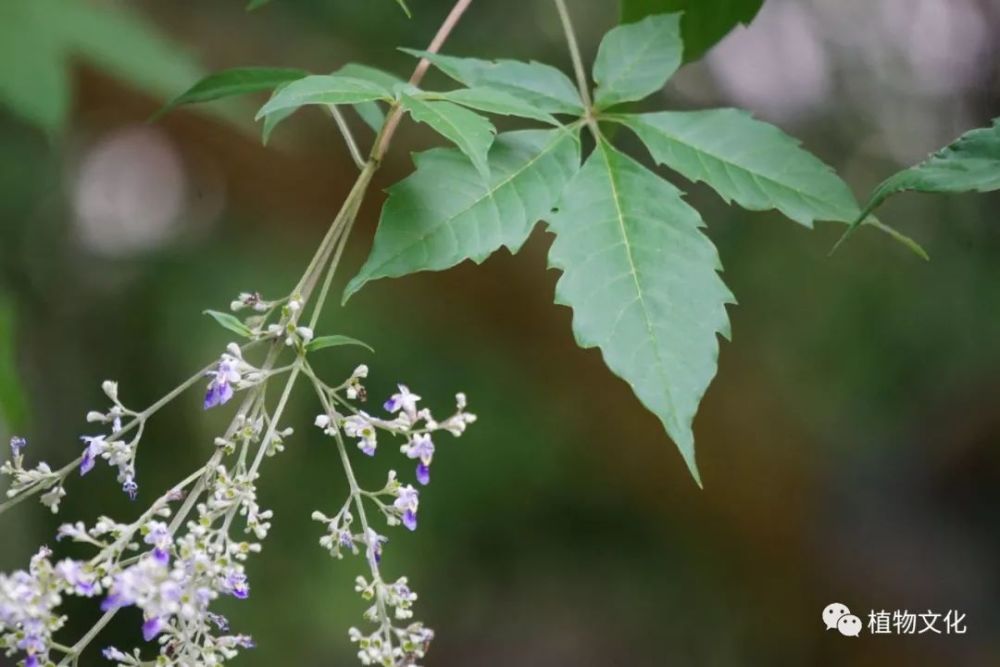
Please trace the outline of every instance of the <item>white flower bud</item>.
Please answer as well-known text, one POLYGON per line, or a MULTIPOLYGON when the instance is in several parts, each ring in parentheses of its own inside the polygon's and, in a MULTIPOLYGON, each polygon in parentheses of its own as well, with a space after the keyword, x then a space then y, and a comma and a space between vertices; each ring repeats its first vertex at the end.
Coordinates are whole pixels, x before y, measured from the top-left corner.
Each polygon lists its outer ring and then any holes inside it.
POLYGON ((301 326, 296 329, 296 332, 301 339, 306 343, 310 342, 314 338, 314 333, 312 329, 304 326, 301 326))
POLYGON ((352 374, 352 378, 367 378, 368 376, 369 370, 367 365, 361 364, 355 368, 352 374))
POLYGON ((325 429, 330 423, 330 419, 328 415, 318 415, 315 419, 314 423, 317 427, 325 429))
POLYGON ((234 342, 230 342, 226 347, 227 352, 238 359, 242 359, 242 352, 239 345, 234 342))
POLYGON ((107 419, 106 415, 97 411, 89 411, 86 416, 86 421, 91 423, 96 422, 103 422, 107 419))
POLYGON ((101 386, 104 392, 112 401, 117 402, 118 392, 118 383, 110 380, 105 380, 101 386))
POLYGON ((233 300, 230 304, 230 309, 235 312, 240 310, 245 307, 245 303, 240 300, 233 300))

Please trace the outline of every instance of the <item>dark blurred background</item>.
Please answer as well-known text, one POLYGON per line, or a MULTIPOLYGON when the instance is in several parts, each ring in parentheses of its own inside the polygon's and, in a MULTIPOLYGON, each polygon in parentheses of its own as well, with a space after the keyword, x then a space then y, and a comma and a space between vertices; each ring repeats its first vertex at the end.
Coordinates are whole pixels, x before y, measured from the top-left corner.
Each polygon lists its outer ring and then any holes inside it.
MULTIPOLYGON (((483 265, 374 283, 344 308, 329 307, 325 327, 370 342, 379 353, 371 358, 347 348, 325 355, 324 370, 335 378, 363 360, 373 368, 369 390, 379 398, 401 379, 444 411, 454 390, 465 390, 480 420, 461 441, 443 441, 415 535, 395 535, 385 560, 388 574, 408 574, 420 596, 417 615, 440 633, 427 662, 432 665, 1000 665, 1000 261, 997 196, 898 196, 881 216, 924 244, 933 260, 926 264, 876 232, 861 233, 832 259, 826 256, 842 227, 828 222, 811 232, 778 216, 729 208, 704 187, 681 183, 706 219, 740 305, 730 309, 734 333, 695 424, 705 491, 696 488, 658 422, 602 364, 598 352, 577 349, 570 333, 570 311, 551 303, 556 274, 545 267, 550 236, 540 228, 516 258, 501 252, 483 265), (819 612, 836 600, 867 620, 869 609, 966 613, 967 635, 845 638, 823 630, 819 612)), ((287 294, 354 178, 354 170, 330 119, 310 109, 285 122, 263 149, 249 104, 180 111, 153 125, 144 122, 159 105, 207 71, 240 65, 281 65, 328 72, 349 61, 370 63, 406 76, 414 63, 395 46, 424 47, 451 4, 444 0, 413 0, 410 20, 389 0, 275 0, 263 10, 245 14, 241 0, 105 3, 80 0, 8 0, 0 15, 0 202, 0 371, 13 364, 20 387, 5 383, 3 430, 29 436, 32 456, 59 463, 77 456, 86 410, 104 406, 100 380, 117 378, 126 404, 143 407, 219 352, 228 336, 199 313, 222 308, 241 290, 287 294), (23 16, 27 5, 53 12, 54 21, 23 16)), ((758 19, 679 74, 656 102, 665 109, 742 105, 800 138, 864 196, 884 177, 1000 113, 1000 3, 994 0, 768 0, 758 19)), ((352 589, 361 561, 333 561, 316 543, 322 527, 308 519, 313 509, 332 510, 346 489, 330 444, 310 425, 315 401, 302 389, 288 415, 297 430, 285 454, 266 465, 261 502, 277 514, 264 554, 251 561, 252 600, 224 606, 236 629, 254 634, 260 646, 239 659, 246 665, 354 665, 346 627, 360 622, 362 604, 352 589)), ((445 48, 452 54, 533 58, 569 68, 557 18, 550 2, 476 1, 445 48)), ((138 463, 146 500, 203 461, 226 415, 202 413, 194 391, 150 423, 138 463)), ((20 568, 61 521, 135 512, 103 465, 87 480, 73 480, 60 518, 32 503, 0 518, 0 568, 20 568)), ((438 141, 423 129, 406 123, 377 182, 377 191, 410 172, 409 153, 438 141)), ((571 1, 587 55, 617 18, 616 2, 571 1)), ((355 233, 341 284, 367 252, 382 195, 374 194, 355 233)), ((123 614, 95 646, 137 641, 136 619, 123 614)), ((68 634, 83 632, 95 612, 83 604, 68 634)), ((81 664, 99 664, 95 650, 81 664)))

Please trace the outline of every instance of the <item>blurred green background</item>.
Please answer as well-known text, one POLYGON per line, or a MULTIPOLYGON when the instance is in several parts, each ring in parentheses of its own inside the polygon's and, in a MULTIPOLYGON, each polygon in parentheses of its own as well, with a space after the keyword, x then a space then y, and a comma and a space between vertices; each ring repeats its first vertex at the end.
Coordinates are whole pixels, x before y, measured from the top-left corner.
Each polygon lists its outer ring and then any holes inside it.
MULTIPOLYGON (((705 491, 698 491, 659 424, 603 366, 598 353, 574 346, 568 309, 551 305, 555 274, 544 267, 550 236, 540 228, 519 255, 373 285, 325 317, 327 329, 369 341, 379 353, 372 358, 347 348, 324 355, 323 370, 336 378, 363 361, 373 367, 369 390, 378 399, 402 380, 444 411, 454 390, 465 390, 480 420, 461 441, 443 441, 415 535, 394 534, 385 559, 389 574, 407 574, 420 596, 417 616, 439 631, 430 665, 1000 665, 1000 378, 1000 231, 997 196, 899 196, 880 215, 924 244, 933 260, 926 264, 877 233, 862 233, 832 259, 825 256, 841 229, 828 223, 811 232, 779 217, 729 208, 704 187, 681 183, 707 221, 740 305, 730 309, 734 332, 695 425, 705 491), (867 620, 868 610, 961 611, 969 628, 964 636, 844 638, 824 631, 819 612, 836 600, 867 620)), ((0 12, 0 376, 1 430, 28 436, 31 456, 59 463, 78 455, 86 410, 104 406, 100 380, 119 379, 126 405, 143 407, 219 352, 228 336, 199 312, 224 306, 242 289, 277 297, 290 289, 353 180, 353 168, 334 126, 320 112, 296 114, 261 148, 250 105, 180 111, 153 125, 144 122, 160 103, 207 71, 241 65, 297 66, 321 73, 353 60, 407 74, 414 62, 394 47, 426 45, 451 3, 413 0, 410 20, 390 0, 279 0, 248 14, 239 0, 100 2, 81 0, 6 0, 0 12)), ((994 0, 768 0, 756 23, 733 33, 703 61, 686 67, 656 101, 663 108, 742 106, 799 137, 864 196, 882 178, 1000 113, 1000 3, 994 0)), ((255 635, 259 646, 239 659, 246 665, 348 665, 356 662, 345 632, 364 609, 351 583, 362 562, 333 560, 316 544, 321 528, 308 515, 341 502, 346 486, 329 441, 310 425, 318 407, 303 387, 288 414, 297 431, 286 452, 265 467, 261 503, 277 514, 264 554, 250 562, 251 601, 224 605, 235 629, 255 635)), ((476 1, 444 50, 454 54, 530 58, 570 65, 551 3, 476 1)), ((193 391, 152 422, 139 453, 140 480, 146 500, 203 461, 226 414, 203 414, 193 391)), ((60 518, 32 503, 0 518, 0 568, 20 568, 61 521, 138 512, 124 499, 106 465, 85 480, 72 479, 60 518)), ((378 191, 410 172, 409 154, 437 141, 422 128, 406 124, 376 182, 378 191)), ((570 1, 587 55, 618 16, 616 2, 570 1)), ((374 193, 355 232, 340 285, 368 249, 382 194, 374 193)), ((125 613, 95 646, 135 643, 138 620, 125 613)), ((85 604, 72 606, 71 635, 97 615, 85 604)), ((378 477, 398 456, 388 447, 366 472, 378 477)))

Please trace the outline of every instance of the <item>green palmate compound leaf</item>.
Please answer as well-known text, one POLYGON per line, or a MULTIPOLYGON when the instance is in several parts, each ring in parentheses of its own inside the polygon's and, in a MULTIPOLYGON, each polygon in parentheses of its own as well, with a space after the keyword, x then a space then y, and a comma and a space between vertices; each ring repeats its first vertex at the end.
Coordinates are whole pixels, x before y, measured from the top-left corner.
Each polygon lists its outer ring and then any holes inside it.
POLYGON ((365 342, 343 335, 328 335, 315 338, 305 346, 306 351, 311 352, 331 347, 340 346, 360 346, 374 353, 373 348, 365 342))
POLYGON ((382 86, 363 79, 337 75, 311 75, 289 83, 259 110, 256 117, 258 120, 266 115, 289 108, 297 108, 308 105, 353 104, 378 100, 391 101, 393 95, 382 86))
POLYGON ((593 70, 593 76, 598 85, 595 91, 595 105, 599 110, 624 102, 639 100, 661 89, 681 64, 683 48, 680 32, 680 14, 666 14, 649 16, 635 23, 619 26, 608 32, 601 41, 593 70))
POLYGON ((461 58, 409 49, 401 50, 416 57, 426 58, 446 75, 468 87, 487 87, 503 91, 520 98, 544 112, 581 115, 585 112, 575 84, 562 72, 551 66, 536 62, 523 62, 511 60, 498 60, 494 61, 471 58, 461 58))
POLYGON ((699 58, 710 48, 724 37, 738 24, 749 24, 758 13, 765 0, 621 0, 621 23, 630 23, 651 15, 682 11, 681 30, 684 46, 684 62, 690 62, 699 58))
POLYGON ((488 113, 509 116, 514 116, 536 120, 546 123, 556 125, 561 124, 552 115, 540 110, 532 104, 516 96, 498 89, 486 87, 475 87, 473 88, 464 88, 446 92, 437 92, 423 93, 419 97, 423 99, 436 99, 449 101, 464 106, 488 113))
POLYGON ((564 272, 556 286, 556 302, 573 308, 573 331, 581 348, 599 347, 609 368, 630 385, 641 402, 657 415, 699 484, 700 479, 695 460, 692 424, 698 405, 717 369, 718 334, 729 336, 729 324, 725 306, 735 300, 717 273, 722 269, 716 248, 702 232, 703 223, 698 212, 683 201, 680 191, 602 139, 566 191, 550 224, 556 238, 550 250, 550 265, 564 272))
POLYGON ((749 210, 777 209, 793 220, 808 227, 816 220, 851 221, 859 214, 859 207, 849 188, 828 165, 800 147, 799 142, 772 125, 754 119, 745 111, 733 108, 688 112, 658 112, 645 114, 608 116, 609 120, 623 124, 635 132, 648 149, 656 162, 677 171, 692 181, 704 181, 728 202, 732 201, 749 210))
POLYGON ((241 321, 236 317, 228 313, 211 310, 206 310, 202 312, 208 315, 224 328, 244 337, 248 338, 252 336, 251 330, 241 321))
POLYGON ((456 104, 445 101, 429 101, 405 94, 401 98, 403 108, 408 111, 415 121, 427 124, 438 133, 453 143, 465 154, 484 177, 488 177, 489 171, 487 155, 496 133, 494 126, 485 118, 456 104))
POLYGON ((996 118, 991 127, 972 130, 916 166, 904 170, 890 177, 877 187, 861 215, 857 216, 850 228, 838 242, 834 250, 851 234, 865 217, 892 195, 905 191, 932 193, 988 192, 1000 189, 1000 118, 996 118))
POLYGON ((169 102, 156 114, 160 117, 179 105, 205 102, 238 95, 264 91, 271 91, 292 81, 300 79, 309 75, 307 71, 299 69, 254 67, 240 67, 226 70, 212 74, 199 81, 186 91, 169 102))
POLYGON ((345 301, 369 281, 386 277, 396 277, 419 271, 446 269, 468 259, 478 263, 504 245, 513 253, 519 249, 538 220, 548 215, 566 184, 579 168, 580 148, 578 133, 564 129, 518 131, 499 135, 489 153, 490 180, 486 181, 461 153, 453 149, 434 149, 415 156, 416 172, 390 189, 369 258, 344 291, 345 301))

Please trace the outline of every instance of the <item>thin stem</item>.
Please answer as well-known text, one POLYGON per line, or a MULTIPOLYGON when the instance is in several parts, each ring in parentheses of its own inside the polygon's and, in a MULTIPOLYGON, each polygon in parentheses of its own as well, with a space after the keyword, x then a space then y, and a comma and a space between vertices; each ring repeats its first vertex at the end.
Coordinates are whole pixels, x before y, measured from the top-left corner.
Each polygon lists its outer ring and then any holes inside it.
POLYGON ((593 109, 589 91, 589 86, 582 59, 570 16, 564 0, 554 0, 564 31, 571 57, 580 95, 587 110, 588 117, 593 109))
POLYGON ((117 613, 118 609, 111 609, 104 614, 88 631, 78 642, 71 647, 70 651, 66 655, 59 663, 60 667, 71 663, 75 663, 79 656, 82 652, 114 617, 117 613))
MULTIPOLYGON (((378 162, 382 160, 388 149, 389 144, 399 124, 403 113, 402 107, 396 102, 390 110, 382 130, 372 149, 371 158, 378 162)), ((458 0, 440 27, 427 49, 429 53, 437 53, 440 49, 470 4, 472 0, 458 0)), ((430 66, 430 60, 422 58, 414 70, 409 80, 410 85, 416 86, 420 83, 430 66)))
POLYGON ((351 131, 345 119, 339 109, 336 105, 328 105, 328 109, 332 116, 345 141, 352 158, 359 169, 363 169, 365 165, 365 161, 359 149, 351 131))
POLYGON ((290 374, 278 402, 272 415, 268 429, 261 443, 256 456, 247 475, 249 479, 253 479, 273 439, 280 419, 286 407, 288 400, 297 378, 302 369, 301 363, 295 365, 290 374))
POLYGON ((315 330, 321 313, 323 304, 325 304, 332 282, 334 276, 348 239, 355 223, 361 203, 361 199, 359 198, 352 214, 348 217, 329 266, 314 309, 308 326, 310 329, 315 330))
POLYGON ((339 430, 335 430, 335 437, 338 450, 346 475, 365 538, 366 554, 376 588, 377 606, 381 620, 382 631, 385 635, 385 641, 391 652, 392 645, 391 622, 385 602, 384 582, 382 578, 376 557, 375 550, 377 545, 371 543, 372 537, 363 502, 363 497, 352 468, 345 444, 339 430))
MULTIPOLYGON (((338 451, 349 486, 350 494, 346 506, 353 502, 359 517, 366 547, 366 560, 368 561, 376 591, 376 603, 385 640, 391 652, 392 643, 391 620, 385 604, 384 584, 375 554, 376 545, 371 544, 371 531, 364 506, 363 499, 368 493, 361 489, 356 479, 340 430, 335 428, 334 433, 338 451)), ((324 391, 322 384, 310 368, 306 366, 305 373, 311 378, 315 390, 326 413, 331 415, 335 412, 324 391)))
POLYGON ((207 374, 217 363, 213 361, 212 363, 204 367, 140 413, 137 418, 141 421, 144 421, 189 388, 195 384, 207 374))

